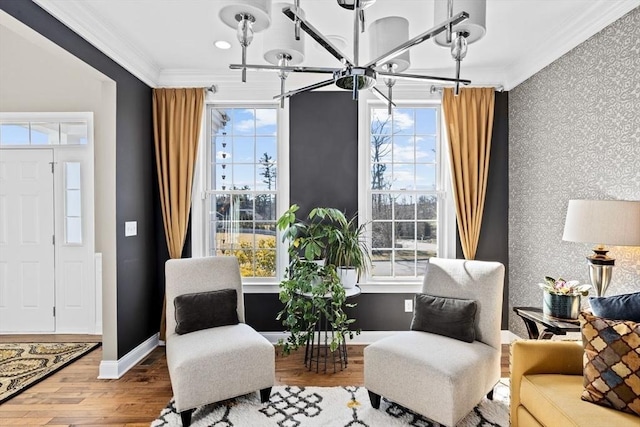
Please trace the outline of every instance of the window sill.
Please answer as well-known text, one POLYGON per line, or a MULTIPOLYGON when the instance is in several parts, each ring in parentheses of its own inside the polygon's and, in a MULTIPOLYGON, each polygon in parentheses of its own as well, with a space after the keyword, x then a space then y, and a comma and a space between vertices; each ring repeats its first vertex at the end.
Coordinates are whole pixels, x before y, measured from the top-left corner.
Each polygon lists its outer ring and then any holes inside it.
MULTIPOLYGON (((421 292, 422 286, 422 282, 406 283, 407 282, 402 283, 384 282, 386 283, 364 283, 359 285, 363 293, 416 293, 421 292)), ((245 283, 243 286, 243 293, 249 294, 258 293, 279 293, 280 289, 278 283, 245 283)))

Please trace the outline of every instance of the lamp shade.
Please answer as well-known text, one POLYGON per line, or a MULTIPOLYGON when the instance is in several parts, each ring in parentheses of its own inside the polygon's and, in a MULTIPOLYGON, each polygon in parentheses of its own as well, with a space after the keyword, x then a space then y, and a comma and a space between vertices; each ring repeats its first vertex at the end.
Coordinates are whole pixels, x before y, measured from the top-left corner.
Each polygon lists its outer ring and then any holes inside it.
MULTIPOLYGON (((291 4, 285 3, 274 3, 273 7, 272 24, 270 29, 264 33, 263 40, 263 46, 266 50, 264 54, 264 59, 273 65, 278 65, 280 54, 288 54, 291 58, 288 65, 296 65, 301 63, 304 59, 305 55, 304 36, 300 37, 300 40, 295 40, 294 33, 294 22, 281 12, 286 7, 295 7, 291 4)), ((300 15, 304 17, 303 9, 299 9, 300 15)))
MULTIPOLYGON (((467 20, 454 26, 454 31, 459 32, 466 32, 470 34, 466 37, 467 43, 470 44, 482 38, 486 32, 486 0, 453 0, 453 16, 463 11, 467 12, 470 16, 467 20)), ((434 26, 448 19, 448 0, 435 0, 434 15, 434 26)), ((446 33, 442 32, 434 38, 435 43, 441 46, 450 46, 446 39, 446 33)))
MULTIPOLYGON (((409 39, 409 21, 403 17, 391 16, 378 19, 369 26, 370 42, 370 54, 372 60, 381 56, 397 46, 405 42, 409 39)), ((395 72, 402 72, 409 68, 410 64, 410 54, 408 49, 406 51, 386 62, 385 64, 391 63, 396 64, 395 72)), ((384 64, 378 64, 379 69, 384 64)))
POLYGON ((640 201, 602 200, 570 200, 568 205, 563 236, 563 240, 568 241, 621 246, 640 246, 640 201))
POLYGON ((219 15, 220 19, 228 26, 235 29, 238 23, 235 15, 242 14, 249 14, 256 20, 253 24, 253 31, 257 33, 269 27, 271 23, 270 10, 271 12, 271 0, 233 0, 226 3, 220 10, 219 15))

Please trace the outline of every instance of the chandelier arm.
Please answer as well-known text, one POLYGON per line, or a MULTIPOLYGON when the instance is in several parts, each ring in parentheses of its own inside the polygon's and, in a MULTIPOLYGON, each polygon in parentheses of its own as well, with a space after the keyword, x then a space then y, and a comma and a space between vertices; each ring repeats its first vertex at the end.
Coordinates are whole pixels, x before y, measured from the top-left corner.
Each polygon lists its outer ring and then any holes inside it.
POLYGON ((359 50, 360 20, 359 13, 361 10, 361 5, 360 0, 354 0, 354 12, 353 35, 353 49, 354 61, 356 67, 359 63, 359 50))
POLYGON ((399 45, 391 50, 365 65, 364 66, 365 68, 374 67, 378 64, 382 64, 405 52, 412 47, 434 37, 447 29, 449 25, 456 25, 464 21, 469 18, 469 14, 466 12, 461 12, 450 18, 423 33, 399 45))
POLYGON ((466 79, 460 79, 454 78, 433 76, 412 74, 398 73, 378 72, 378 75, 383 76, 387 76, 400 79, 411 80, 423 80, 438 81, 454 83, 458 82, 464 85, 467 85, 471 83, 471 81, 466 79))
MULTIPOLYGON (((247 46, 244 44, 242 44, 242 64, 246 64, 247 46)), ((241 79, 244 84, 246 81, 247 72, 247 68, 245 67, 241 67, 242 70, 241 79)))
POLYGON ((285 104, 285 99, 284 95, 285 91, 285 83, 286 77, 282 76, 280 76, 280 96, 281 94, 280 101, 280 108, 284 108, 285 104))
POLYGON ((329 74, 333 74, 334 72, 342 70, 342 68, 318 67, 292 66, 286 66, 255 64, 230 64, 229 68, 235 70, 244 68, 249 69, 261 71, 274 71, 278 72, 280 71, 293 72, 314 73, 329 74))
POLYGON ((273 99, 277 99, 285 97, 289 97, 297 94, 303 92, 310 91, 330 85, 334 83, 334 79, 330 79, 294 90, 278 95, 274 96, 273 99))
POLYGON ((375 95, 390 106, 396 107, 396 105, 391 98, 387 96, 381 91, 374 86, 373 85, 370 89, 373 94, 375 95))
POLYGON ((454 95, 457 96, 459 95, 460 87, 460 82, 459 78, 460 74, 461 61, 460 59, 456 59, 455 64, 456 62, 456 80, 454 90, 454 95))
MULTIPOLYGON (((296 15, 296 17, 294 20, 294 36, 296 41, 300 41, 300 22, 296 15)), ((296 9, 296 11, 300 10, 300 0, 294 0, 294 5, 296 9)), ((454 0, 449 0, 452 1, 454 0)))
POLYGON ((282 12, 290 19, 295 22, 296 18, 299 20, 301 29, 304 31, 333 56, 336 58, 346 66, 354 66, 353 62, 308 22, 301 16, 297 15, 296 11, 293 11, 291 7, 285 7, 282 12))

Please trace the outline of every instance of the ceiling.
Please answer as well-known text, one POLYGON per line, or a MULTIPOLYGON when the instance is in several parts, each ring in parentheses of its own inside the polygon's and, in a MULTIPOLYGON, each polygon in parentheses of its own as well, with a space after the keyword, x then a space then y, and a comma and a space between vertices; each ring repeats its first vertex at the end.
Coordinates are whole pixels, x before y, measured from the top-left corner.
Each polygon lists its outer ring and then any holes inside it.
MULTIPOLYGON (((208 86, 212 84, 234 84, 240 81, 240 72, 227 69, 229 63, 240 63, 241 53, 234 29, 225 26, 218 17, 219 8, 230 2, 221 0, 33 0, 87 40, 150 86, 208 86), (215 40, 228 40, 233 46, 228 50, 221 50, 213 46, 215 40)), ((486 36, 469 47, 467 57, 463 60, 461 77, 469 79, 476 85, 489 84, 503 87, 509 90, 634 8, 640 6, 640 0, 487 0, 486 36)), ((345 53, 352 57, 353 13, 342 8, 333 0, 300 0, 308 21, 325 35, 341 36, 346 42, 345 53)), ((367 25, 383 16, 402 16, 408 19, 410 38, 433 27, 433 0, 378 0, 365 12, 367 25)), ((411 66, 407 73, 423 73, 453 77, 455 68, 448 49, 439 47, 429 40, 411 49, 411 66)), ((302 65, 340 67, 339 62, 303 33, 306 40, 306 56, 302 65)), ((248 50, 248 63, 268 64, 261 56, 265 50, 261 33, 257 33, 248 50)), ((368 35, 365 31, 361 41, 361 63, 369 61, 368 35)), ((253 79, 278 81, 277 75, 249 71, 249 82, 253 79)), ((309 82, 324 80, 327 76, 306 76, 309 82)))

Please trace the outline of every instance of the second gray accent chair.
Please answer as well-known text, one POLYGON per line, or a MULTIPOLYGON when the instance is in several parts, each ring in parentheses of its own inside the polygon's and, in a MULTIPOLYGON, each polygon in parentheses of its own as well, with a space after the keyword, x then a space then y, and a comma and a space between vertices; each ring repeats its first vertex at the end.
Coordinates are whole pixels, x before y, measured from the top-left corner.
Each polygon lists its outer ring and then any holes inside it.
POLYGON ((501 263, 493 262, 431 258, 424 279, 422 292, 434 296, 475 300, 477 304, 475 323, 476 340, 470 343, 432 333, 417 331, 402 332, 375 342, 364 349, 364 385, 368 389, 373 408, 378 408, 382 396, 428 418, 448 426, 454 426, 471 411, 485 395, 491 395, 493 388, 500 379, 501 339, 501 319, 505 268, 501 263))
POLYGON ((195 408, 259 390, 262 403, 267 401, 275 381, 275 347, 265 338, 245 323, 242 284, 238 262, 235 257, 208 257, 169 260, 165 265, 166 281, 166 355, 175 402, 176 411, 181 414, 183 425, 190 425, 192 412, 195 408), (216 327, 178 335, 175 331, 176 325, 174 300, 178 295, 219 290, 232 288, 237 291, 237 313, 240 324, 216 327))

